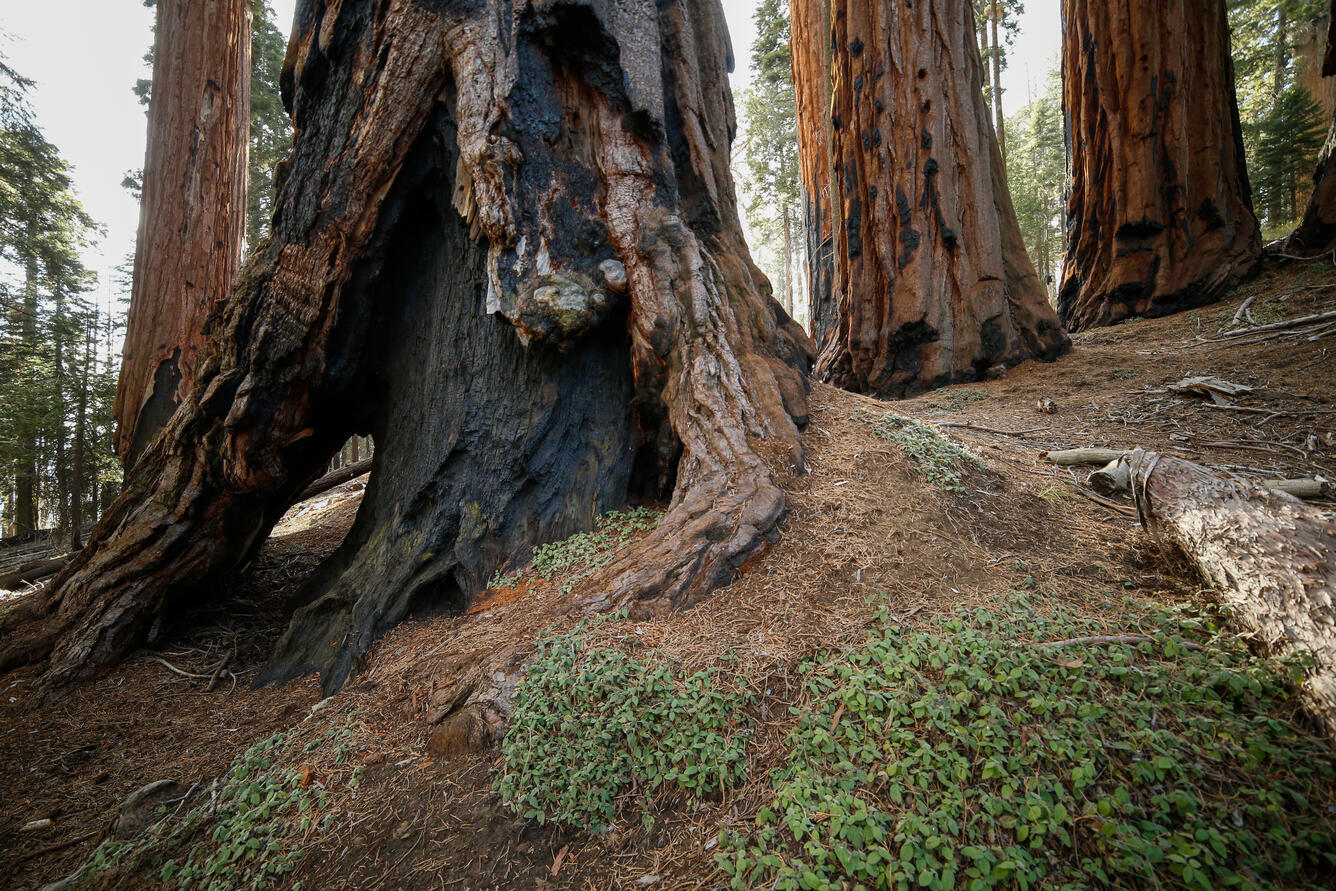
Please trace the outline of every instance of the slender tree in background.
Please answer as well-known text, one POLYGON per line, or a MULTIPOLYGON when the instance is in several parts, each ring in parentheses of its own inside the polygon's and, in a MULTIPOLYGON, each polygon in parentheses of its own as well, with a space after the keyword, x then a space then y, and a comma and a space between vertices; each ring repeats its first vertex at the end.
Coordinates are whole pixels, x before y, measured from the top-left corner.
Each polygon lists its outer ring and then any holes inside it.
POLYGON ((1279 237, 1293 228, 1308 197, 1308 181, 1319 154, 1333 107, 1321 107, 1300 75, 1297 41, 1310 32, 1327 11, 1328 0, 1230 0, 1228 7, 1241 123, 1255 210, 1263 226, 1264 240, 1279 237))
POLYGON ((292 147, 292 124, 283 106, 278 86, 286 49, 287 38, 278 28, 273 10, 266 0, 252 0, 250 103, 247 190, 246 243, 253 248, 260 240, 268 235, 275 199, 274 176, 280 162, 288 156, 292 147))
POLYGON ((26 538, 37 532, 44 519, 76 540, 84 517, 96 509, 88 500, 107 464, 96 460, 108 428, 99 425, 103 377, 98 374, 88 346, 96 341, 98 314, 87 295, 95 280, 78 257, 95 228, 74 194, 67 165, 36 124, 26 97, 29 83, 0 60, 0 228, 0 396, 0 514, 13 534, 26 538))
MULTIPOLYGON (((827 117, 809 117, 811 111, 828 107, 839 214, 833 233, 837 321, 823 333, 817 367, 818 376, 849 389, 898 396, 958 381, 980 379, 992 367, 1035 357, 1054 359, 1069 345, 1025 252, 981 91, 981 63, 974 36, 971 4, 965 0, 914 4, 812 0, 793 4, 795 40, 820 40, 832 47, 831 98, 825 103, 799 104, 799 130, 819 133, 827 117), (829 14, 830 31, 823 35, 818 24, 829 14)), ((804 138, 804 151, 820 142, 815 138, 804 138)), ((812 51, 795 45, 795 59, 812 51)), ((818 166, 803 161, 804 176, 818 166)), ((822 184, 807 181, 809 196, 822 184)))
POLYGON ((992 110, 992 119, 1004 163, 1007 159, 1006 125, 1002 109, 1002 98, 1001 73, 1007 66, 1007 54, 1020 28, 1020 17, 1024 12, 1024 4, 1019 0, 973 0, 978 40, 984 62, 984 95, 992 110))
POLYGON ((1070 331, 1111 324, 1130 316, 1157 316, 1215 301, 1255 270, 1261 254, 1260 230, 1253 212, 1234 91, 1224 0, 1100 0, 1063 0, 1064 108, 1070 125, 1072 177, 1067 213, 1067 247, 1058 309, 1070 331))
POLYGON ((794 316, 795 231, 801 220, 795 102, 790 45, 788 0, 761 0, 754 13, 757 35, 752 47, 752 84, 742 97, 744 129, 740 143, 743 168, 741 188, 748 197, 747 211, 749 223, 766 247, 777 242, 783 272, 778 281, 787 313, 794 316))
POLYGON ((149 133, 134 276, 121 375, 116 402, 116 449, 130 468, 188 392, 194 377, 204 320, 226 294, 240 262, 246 223, 246 187, 250 76, 250 1, 244 0, 161 0, 156 5, 153 86, 149 104, 149 133))
POLYGON ((1064 196, 1067 185, 1067 170, 1062 107, 1062 91, 1060 75, 1055 68, 1045 80, 1043 92, 1010 119, 1008 126, 1012 136, 1012 149, 1006 160, 1008 185, 1028 254, 1033 260, 1048 293, 1056 292, 1052 286, 1060 272, 1062 253, 1064 196))
POLYGON ((319 668, 329 689, 342 683, 376 634, 417 610, 461 608, 505 561, 527 546, 589 527, 598 513, 635 495, 672 500, 656 530, 589 581, 589 610, 627 604, 642 613, 679 607, 702 597, 773 539, 786 505, 775 474, 804 463, 797 426, 804 421, 810 342, 776 304, 748 256, 737 216, 728 154, 733 122, 724 16, 717 0, 672 3, 431 4, 402 0, 360 5, 301 3, 283 81, 299 134, 279 195, 273 233, 239 276, 198 365, 194 391, 127 476, 127 487, 80 553, 46 590, 5 614, 0 666, 47 657, 46 688, 97 672, 144 640, 161 610, 203 597, 201 583, 242 562, 351 433, 374 433, 376 464, 355 528, 314 581, 266 673, 271 680, 319 668))
MULTIPOLYGON (((1331 125, 1313 177, 1313 190, 1302 219, 1294 232, 1289 235, 1282 247, 1285 253, 1307 256, 1317 256, 1336 252, 1336 108, 1333 108, 1331 125)), ((1325 56, 1322 65, 1323 77, 1336 77, 1336 0, 1332 0, 1325 56)))

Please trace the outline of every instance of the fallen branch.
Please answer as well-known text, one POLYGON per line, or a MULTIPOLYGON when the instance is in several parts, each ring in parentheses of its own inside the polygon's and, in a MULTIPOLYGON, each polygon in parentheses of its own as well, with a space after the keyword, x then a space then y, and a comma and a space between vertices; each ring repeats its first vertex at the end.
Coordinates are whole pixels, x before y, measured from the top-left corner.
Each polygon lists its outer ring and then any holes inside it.
POLYGON ((1315 499, 1331 496, 1335 491, 1331 482, 1321 477, 1294 479, 1271 481, 1264 483, 1267 488, 1284 492, 1295 497, 1303 499, 1315 499))
POLYGON ((1047 428, 1035 428, 1017 431, 1011 431, 988 427, 967 422, 949 421, 930 421, 934 425, 940 427, 956 428, 1006 436, 1020 436, 1033 433, 1042 432, 1047 428))
POLYGON ((1129 456, 1132 493, 1142 523, 1149 532, 1181 550, 1220 594, 1235 620, 1271 650, 1282 655, 1311 652, 1314 666, 1301 690, 1310 708, 1336 737, 1336 558, 1336 524, 1320 509, 1256 484, 1228 480, 1194 463, 1157 453, 1134 450, 1129 456))
POLYGON ((373 458, 368 458, 353 463, 330 473, 318 479, 301 492, 293 502, 295 504, 303 502, 367 473, 372 469, 373 458))
POLYGON ((1088 477, 1087 484, 1098 493, 1105 496, 1130 490, 1130 484, 1128 466, 1121 456, 1088 477))
POLYGON ((39 560, 22 565, 17 569, 0 576, 0 589, 10 589, 25 582, 33 583, 53 575, 61 569, 68 561, 71 555, 66 554, 56 557, 39 560))
POLYGON ((1257 300, 1259 295, 1252 295, 1243 302, 1227 327, 1244 323, 1245 318, 1253 322, 1253 318, 1249 310, 1252 304, 1257 300))
MULTIPOLYGON (((1101 469, 1090 474, 1087 480, 1087 485, 1100 494, 1106 496, 1131 491, 1129 453, 1125 453, 1101 469)), ((1302 499, 1315 499, 1330 496, 1336 491, 1331 482, 1322 477, 1275 480, 1258 483, 1266 488, 1302 499)))
POLYGON ((68 840, 49 845, 39 849, 19 855, 12 863, 13 866, 62 850, 91 839, 98 835, 100 831, 92 831, 68 840))
POLYGON ((1115 460, 1123 454, 1125 450, 1102 448, 1078 448, 1074 449, 1046 451, 1042 456, 1051 463, 1063 466, 1069 466, 1085 464, 1106 464, 1115 460))

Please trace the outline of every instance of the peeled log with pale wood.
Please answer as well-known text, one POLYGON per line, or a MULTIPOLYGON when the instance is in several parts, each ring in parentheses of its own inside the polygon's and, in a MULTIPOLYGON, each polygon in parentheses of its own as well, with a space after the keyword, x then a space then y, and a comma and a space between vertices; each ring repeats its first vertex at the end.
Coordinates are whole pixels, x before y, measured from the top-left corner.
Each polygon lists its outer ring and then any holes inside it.
POLYGON ((113 446, 129 467, 191 392, 207 316, 227 297, 241 260, 245 228, 251 64, 251 0, 157 0, 153 84, 149 105, 148 142, 132 288, 122 363, 114 407, 117 428, 113 446))
POLYGON ((1280 655, 1306 651, 1312 654, 1315 664, 1303 689, 1311 709, 1336 736, 1336 523, 1325 511, 1262 487, 1227 480, 1198 465, 1157 453, 1137 450, 1129 455, 1131 487, 1141 521, 1148 531, 1180 548, 1218 591, 1239 624, 1257 635, 1262 644, 1280 655))
POLYGON ((909 4, 884 0, 792 0, 795 74, 810 77, 828 45, 831 63, 826 96, 813 95, 811 83, 799 85, 798 123, 804 182, 818 245, 831 236, 835 318, 828 326, 822 256, 813 265, 813 314, 820 335, 817 376, 848 389, 900 397, 953 382, 982 380, 990 368, 1031 358, 1055 359, 1070 345, 1026 254, 981 90, 982 73, 969 0, 909 4), (829 140, 832 161, 811 157, 829 140))
POLYGON ((1255 270, 1261 255, 1260 231, 1252 207, 1235 93, 1225 0, 1063 0, 1063 99, 1070 137, 1071 179, 1068 199, 1066 256, 1057 305, 1065 326, 1073 332, 1110 324, 1131 316, 1156 317, 1217 300, 1255 270))
POLYGON ((634 497, 672 500, 656 530, 589 582, 599 609, 624 604, 641 613, 680 607, 704 596, 774 537, 786 504, 775 475, 804 465, 798 427, 805 422, 810 341, 784 313, 750 260, 738 220, 728 158, 734 120, 727 80, 728 40, 719 0, 691 0, 665 5, 611 2, 339 3, 300 3, 282 82, 300 136, 282 173, 273 230, 214 319, 191 397, 141 459, 85 548, 44 594, 7 614, 0 666, 46 657, 45 690, 97 673, 142 641, 162 610, 200 602, 212 579, 248 558, 286 508, 352 433, 376 437, 372 477, 349 538, 311 583, 264 676, 271 680, 319 669, 327 691, 341 685, 378 634, 408 615, 463 608, 499 566, 535 545, 591 526, 597 515, 634 497))

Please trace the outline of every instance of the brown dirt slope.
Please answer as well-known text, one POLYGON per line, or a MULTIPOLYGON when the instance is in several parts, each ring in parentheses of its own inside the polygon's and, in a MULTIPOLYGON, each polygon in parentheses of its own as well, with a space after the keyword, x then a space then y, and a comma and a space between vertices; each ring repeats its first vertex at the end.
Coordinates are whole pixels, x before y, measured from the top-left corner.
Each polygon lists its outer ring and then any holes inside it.
POLYGON ((1129 632, 1122 597, 1173 604, 1202 594, 1190 570, 1147 539, 1125 502, 1098 500, 1081 484, 1088 469, 1052 468, 1038 457, 1044 449, 1091 445, 1154 448, 1256 479, 1336 474, 1336 327, 1314 334, 1214 341, 1247 297, 1257 324, 1336 309, 1331 268, 1312 264, 1270 270, 1221 305, 1154 321, 1136 321, 1078 336, 1072 355, 1053 365, 1029 362, 999 380, 951 388, 892 405, 816 386, 809 429, 810 473, 783 480, 792 507, 780 541, 730 585, 678 617, 623 624, 627 647, 653 648, 686 671, 715 664, 731 650, 762 701, 752 783, 691 810, 668 808, 652 829, 620 824, 597 836, 523 822, 501 807, 491 790, 497 753, 433 731, 426 719, 482 654, 519 644, 521 656, 543 628, 573 622, 562 610, 575 596, 541 581, 499 591, 463 616, 406 624, 380 640, 364 674, 312 716, 318 691, 313 681, 252 692, 246 682, 268 653, 295 588, 347 531, 356 503, 355 483, 290 517, 251 568, 228 581, 231 599, 223 609, 164 628, 156 644, 109 676, 57 704, 30 709, 23 699, 28 673, 4 677, 0 708, 0 866, 11 888, 34 888, 72 872, 92 852, 125 794, 157 778, 205 784, 251 742, 280 729, 349 728, 353 745, 338 756, 296 755, 288 766, 329 786, 324 830, 308 832, 295 877, 306 888, 688 888, 718 883, 710 849, 719 828, 744 824, 760 802, 760 784, 793 720, 786 707, 798 696, 797 666, 806 656, 859 640, 880 602, 912 628, 957 605, 998 606, 1017 591, 1032 591, 1102 623, 1109 633, 1129 632), (926 485, 899 447, 874 436, 871 422, 887 410, 932 422, 983 460, 965 471, 961 492, 926 485), (1172 394, 1164 386, 1191 375, 1212 375, 1255 388, 1228 407, 1172 394), (207 688, 212 670, 220 662, 237 677, 207 688), (50 817, 50 828, 22 831, 24 823, 50 817), (205 678, 182 677, 161 661, 205 678))

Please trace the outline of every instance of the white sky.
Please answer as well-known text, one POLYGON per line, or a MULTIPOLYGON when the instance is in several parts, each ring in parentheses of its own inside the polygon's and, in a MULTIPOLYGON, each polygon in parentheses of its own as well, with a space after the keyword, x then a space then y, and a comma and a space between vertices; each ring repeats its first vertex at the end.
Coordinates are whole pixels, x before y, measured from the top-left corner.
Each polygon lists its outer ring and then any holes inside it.
MULTIPOLYGON (((143 166, 147 119, 130 89, 137 78, 151 76, 142 60, 151 40, 152 12, 138 0, 18 0, 5 3, 0 11, 0 47, 14 69, 37 83, 30 97, 40 126, 74 168, 75 187, 88 212, 107 229, 99 247, 85 255, 85 262, 99 274, 99 301, 105 306, 113 295, 113 269, 132 251, 138 223, 138 206, 120 185, 125 172, 143 166)), ((1028 0, 1009 69, 1004 72, 1004 109, 1008 115, 1025 104, 1027 79, 1037 86, 1056 57, 1060 39, 1059 0, 1028 0)), ((722 0, 730 27, 736 63, 733 81, 735 91, 749 80, 748 57, 755 31, 751 18, 755 0, 722 0)), ((296 0, 271 0, 283 32, 289 29, 296 0)))

